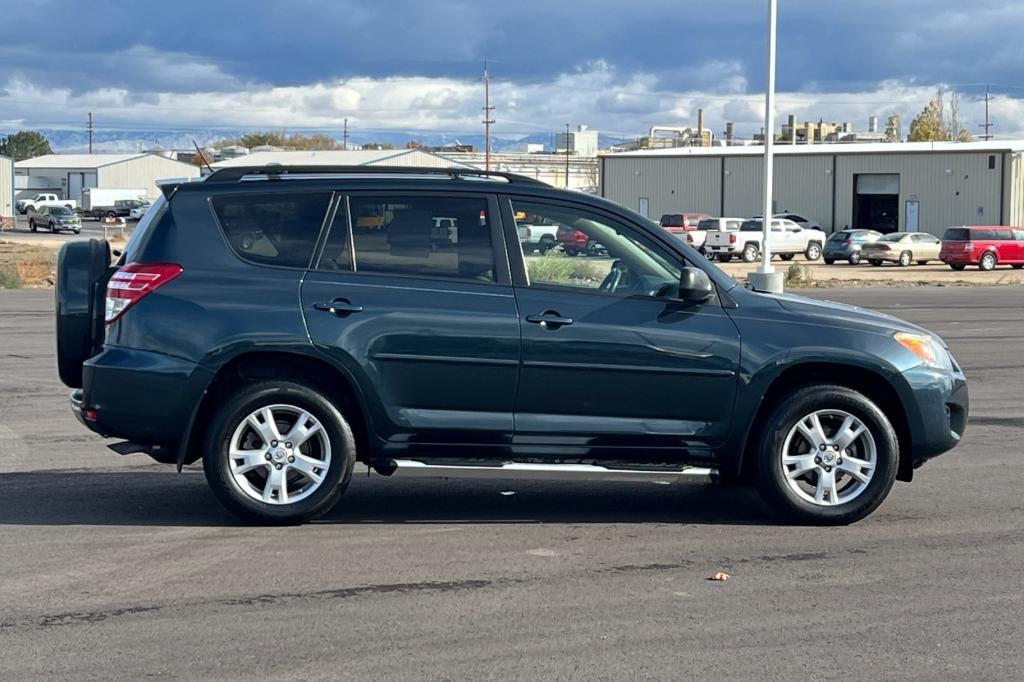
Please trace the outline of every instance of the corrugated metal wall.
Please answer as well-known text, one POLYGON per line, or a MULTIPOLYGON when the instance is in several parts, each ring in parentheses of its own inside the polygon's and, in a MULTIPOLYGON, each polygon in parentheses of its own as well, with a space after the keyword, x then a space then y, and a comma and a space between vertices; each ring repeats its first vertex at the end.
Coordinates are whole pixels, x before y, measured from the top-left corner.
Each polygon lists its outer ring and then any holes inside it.
POLYGON ((97 168, 97 186, 102 188, 119 189, 145 189, 152 200, 160 194, 155 182, 162 179, 190 177, 199 177, 200 169, 196 166, 157 155, 145 156, 97 168))
POLYGON ((420 151, 412 151, 408 153, 396 152, 396 156, 389 157, 371 162, 365 165, 372 166, 407 166, 433 168, 447 168, 463 165, 444 157, 420 151))
MULTIPOLYGON (((1024 224, 1024 161, 1018 153, 1007 160, 1005 182, 1001 152, 978 151, 930 153, 818 153, 776 156, 775 163, 774 197, 776 209, 798 212, 820 223, 826 231, 853 224, 854 176, 861 173, 900 174, 899 227, 904 228, 907 199, 919 200, 919 228, 939 235, 951 224, 998 224, 1002 213, 1004 223, 1024 224), (995 156, 994 168, 989 169, 989 156, 995 156), (833 182, 835 182, 835 206, 833 211, 833 182)), ((603 157, 602 193, 608 198, 637 211, 640 197, 650 199, 650 216, 656 219, 664 212, 697 211, 745 218, 763 212, 763 159, 758 155, 684 156, 674 157, 603 157)))
POLYGON ((898 173, 900 177, 899 212, 899 229, 904 229, 907 199, 919 200, 919 229, 941 237, 945 228, 954 225, 998 224, 1000 219, 1001 179, 1001 155, 993 152, 965 152, 961 153, 870 154, 837 155, 836 160, 836 228, 853 223, 854 175, 865 173, 898 173), (995 155, 994 169, 989 168, 989 157, 995 155))
POLYGON ((11 218, 14 214, 14 159, 4 156, 0 156, 0 218, 11 218))
POLYGON ((639 198, 649 199, 649 217, 657 221, 665 213, 698 212, 717 216, 721 210, 721 159, 716 157, 668 158, 630 157, 616 158, 609 157, 604 159, 605 176, 603 180, 604 196, 635 211, 639 209, 639 198))

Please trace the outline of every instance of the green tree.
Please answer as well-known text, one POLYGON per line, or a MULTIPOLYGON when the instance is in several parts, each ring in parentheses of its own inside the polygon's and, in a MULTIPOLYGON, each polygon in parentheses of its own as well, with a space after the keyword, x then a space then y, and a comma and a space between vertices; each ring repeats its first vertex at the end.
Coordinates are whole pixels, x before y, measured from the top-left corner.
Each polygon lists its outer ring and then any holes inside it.
POLYGON ((940 102, 936 98, 929 101, 920 114, 911 121, 910 128, 909 141, 943 141, 948 139, 944 124, 940 102))
POLYGON ((17 161, 53 153, 48 141, 41 133, 34 131, 19 131, 0 140, 0 155, 12 157, 17 161))
POLYGON ((241 145, 250 148, 258 146, 269 145, 280 147, 286 146, 286 138, 284 134, 280 132, 266 131, 255 131, 242 135, 240 138, 241 145))

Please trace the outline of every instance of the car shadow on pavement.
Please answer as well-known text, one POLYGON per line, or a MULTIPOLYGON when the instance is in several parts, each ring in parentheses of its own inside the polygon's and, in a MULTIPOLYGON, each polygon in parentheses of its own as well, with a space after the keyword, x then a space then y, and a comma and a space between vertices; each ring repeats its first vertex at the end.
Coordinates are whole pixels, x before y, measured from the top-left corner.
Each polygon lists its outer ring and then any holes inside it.
MULTIPOLYGON (((752 489, 725 486, 680 484, 671 486, 633 483, 579 483, 527 481, 390 480, 356 475, 339 504, 316 524, 432 523, 499 524, 542 523, 659 523, 733 525, 765 525, 778 523, 752 489)), ((202 471, 186 470, 181 476, 162 468, 153 470, 29 472, 0 474, 0 525, 196 526, 236 526, 241 524, 219 504, 207 487, 202 471)))

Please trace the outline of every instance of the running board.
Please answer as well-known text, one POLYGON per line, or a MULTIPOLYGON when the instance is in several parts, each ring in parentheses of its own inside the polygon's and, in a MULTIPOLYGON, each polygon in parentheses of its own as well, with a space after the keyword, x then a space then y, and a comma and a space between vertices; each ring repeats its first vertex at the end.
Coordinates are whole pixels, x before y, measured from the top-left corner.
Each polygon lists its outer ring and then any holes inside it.
POLYGON ((718 472, 711 468, 690 466, 668 470, 646 470, 612 469, 597 465, 585 464, 520 463, 512 462, 497 466, 434 465, 414 460, 398 459, 391 462, 395 468, 391 476, 416 477, 568 480, 629 481, 642 481, 663 484, 678 482, 707 483, 717 480, 718 472))

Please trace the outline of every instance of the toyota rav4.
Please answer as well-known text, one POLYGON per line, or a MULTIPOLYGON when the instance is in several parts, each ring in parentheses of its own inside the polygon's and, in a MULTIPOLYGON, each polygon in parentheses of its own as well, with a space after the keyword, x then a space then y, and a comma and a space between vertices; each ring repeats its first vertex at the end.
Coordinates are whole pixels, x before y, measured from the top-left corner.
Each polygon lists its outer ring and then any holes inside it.
POLYGON ((59 254, 56 293, 58 368, 76 416, 120 454, 138 452, 179 467, 201 461, 215 496, 241 518, 258 523, 297 523, 323 514, 338 501, 358 463, 383 476, 500 477, 754 483, 771 506, 798 523, 843 524, 862 518, 881 504, 896 480, 910 481, 914 468, 959 443, 968 418, 967 380, 940 337, 899 319, 846 306, 747 290, 660 226, 611 202, 513 175, 466 170, 293 167, 222 168, 199 182, 169 182, 114 263, 103 241, 69 242, 59 254), (523 254, 514 216, 524 212, 548 224, 570 227, 603 248, 601 257, 581 261, 523 254), (376 216, 373 230, 358 229, 358 216, 376 216), (446 225, 446 239, 434 238, 439 218, 446 225))

